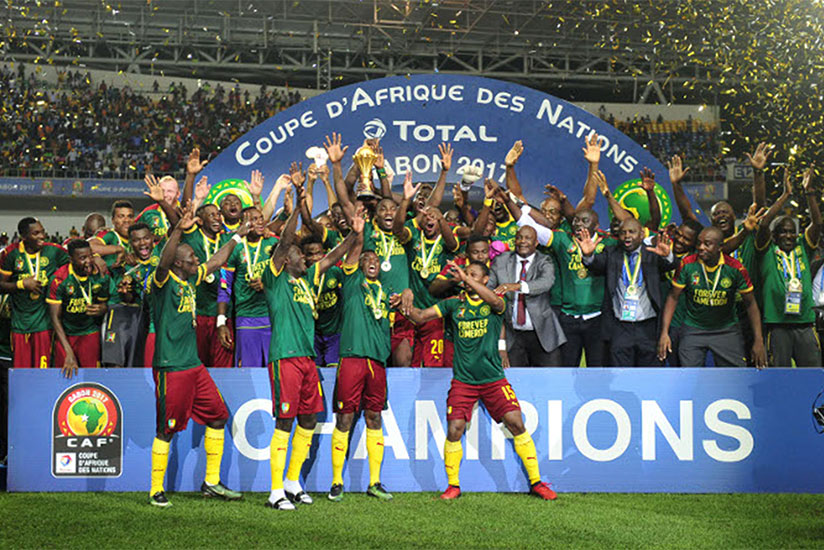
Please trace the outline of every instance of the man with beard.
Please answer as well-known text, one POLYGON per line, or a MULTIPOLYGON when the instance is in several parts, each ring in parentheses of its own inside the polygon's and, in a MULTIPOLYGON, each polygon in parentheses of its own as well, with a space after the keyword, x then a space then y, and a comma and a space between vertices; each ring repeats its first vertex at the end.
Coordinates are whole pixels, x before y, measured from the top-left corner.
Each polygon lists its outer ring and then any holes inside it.
MULTIPOLYGON (((317 315, 315 299, 321 276, 350 250, 357 234, 363 233, 363 222, 358 218, 352 220, 352 231, 340 244, 309 268, 299 247, 294 244, 298 215, 296 207, 287 221, 280 240, 262 275, 262 279, 271 325, 279 327, 272 334, 269 356, 269 370, 275 427, 270 447, 270 459, 272 488, 265 506, 279 510, 295 510, 295 504, 312 504, 312 498, 302 490, 299 478, 302 466, 308 454, 317 421, 317 414, 324 408, 314 356, 315 319, 317 315), (299 421, 292 442, 292 451, 285 482, 284 475, 290 433, 295 417, 299 421)), ((305 190, 300 184, 304 178, 292 177, 299 200, 305 200, 305 190)), ((330 160, 340 162, 340 158, 330 154, 330 160)))
POLYGON ((264 236, 266 231, 262 213, 258 207, 250 207, 243 210, 243 220, 251 225, 251 229, 242 242, 233 252, 222 271, 217 300, 217 329, 218 339, 223 349, 232 350, 235 344, 227 317, 232 299, 234 297, 235 330, 237 342, 235 350, 235 366, 240 367, 263 367, 268 364, 267 357, 272 334, 263 287, 262 275, 268 264, 271 252, 277 244, 278 238, 264 236))
MULTIPOLYGON (((427 289, 458 249, 458 241, 440 211, 434 206, 423 206, 421 212, 423 214, 405 223, 405 214, 412 199, 420 192, 421 184, 413 185, 411 172, 407 172, 404 184, 403 200, 395 213, 393 224, 393 235, 405 247, 409 268, 409 283, 415 299, 415 307, 425 309, 434 305, 437 301, 427 289)), ((449 367, 451 363, 451 353, 450 346, 444 338, 444 324, 441 317, 415 326, 412 363, 413 367, 449 367)))
POLYGON ((760 268, 761 291, 770 366, 790 367, 793 360, 798 367, 821 367, 820 347, 815 333, 815 312, 813 308, 811 259, 821 236, 822 217, 819 208, 820 193, 812 185, 812 166, 804 173, 802 185, 807 201, 811 221, 803 235, 799 234, 797 220, 789 216, 776 217, 782 210, 792 194, 792 184, 787 170, 784 176, 784 192, 770 208, 762 220, 756 235, 755 247, 760 268))
MULTIPOLYGON (((343 304, 341 298, 341 287, 343 280, 343 273, 339 266, 331 266, 321 277, 315 297, 318 314, 316 322, 315 344, 316 362, 317 367, 337 367, 339 363, 340 341, 342 320, 341 313, 343 304)), ((317 235, 313 234, 303 238, 299 243, 308 268, 324 257, 325 250, 321 240, 317 235)))
POLYGON ((671 241, 665 233, 658 234, 656 247, 644 247, 644 230, 638 220, 632 218, 622 222, 619 232, 619 246, 606 248, 602 254, 594 254, 601 239, 591 240, 588 229, 582 228, 575 238, 583 256, 583 265, 594 274, 605 276, 605 285, 601 331, 610 346, 609 364, 618 367, 641 366, 659 366, 657 344, 660 331, 659 321, 664 299, 661 294, 661 273, 675 268, 676 264, 671 249, 671 241))
POLYGON ((55 367, 62 369, 64 375, 68 378, 72 377, 78 368, 95 368, 100 366, 101 353, 100 332, 100 318, 106 313, 110 287, 110 279, 108 275, 99 273, 94 265, 90 244, 86 240, 76 239, 69 244, 68 251, 70 263, 57 270, 51 280, 47 300, 51 322, 55 336, 54 357, 55 367))
POLYGON ((69 262, 69 257, 63 248, 46 242, 46 233, 42 224, 34 217, 24 217, 18 224, 18 230, 21 240, 17 246, 12 249, 7 248, 3 263, 0 267, 0 290, 11 295, 11 338, 14 368, 48 368, 51 354, 51 344, 52 334, 45 300, 48 293, 48 282, 57 270, 69 262))
POLYGON ((716 366, 746 367, 743 337, 738 327, 735 303, 736 295, 742 295, 755 335, 752 353, 755 365, 759 368, 766 366, 766 356, 761 335, 761 324, 759 311, 753 295, 753 287, 742 264, 733 258, 721 253, 722 233, 717 227, 703 229, 699 236, 696 254, 687 256, 680 265, 664 307, 658 346, 659 359, 664 360, 672 348, 670 344, 669 327, 681 293, 687 296, 679 352, 680 366, 699 367, 705 364, 707 351, 711 351, 716 366))
POLYGON ((129 227, 128 231, 131 254, 127 255, 123 265, 110 269, 111 281, 109 308, 103 327, 101 350, 101 359, 104 366, 111 367, 150 367, 154 351, 155 330, 147 320, 149 316, 148 305, 145 299, 150 275, 157 265, 160 257, 160 247, 155 246, 154 235, 147 224, 140 222, 129 227))

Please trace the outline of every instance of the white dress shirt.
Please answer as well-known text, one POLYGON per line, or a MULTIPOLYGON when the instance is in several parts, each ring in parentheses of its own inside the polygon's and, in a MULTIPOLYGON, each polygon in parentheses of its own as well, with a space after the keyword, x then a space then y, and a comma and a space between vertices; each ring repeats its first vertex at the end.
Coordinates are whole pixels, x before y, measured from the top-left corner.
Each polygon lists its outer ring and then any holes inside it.
POLYGON ((519 282, 521 286, 521 290, 514 293, 513 312, 512 319, 513 327, 518 330, 530 331, 534 329, 529 313, 528 308, 526 311, 525 322, 522 326, 517 323, 518 302, 520 294, 529 295, 529 288, 526 281, 520 281, 520 276, 521 272, 524 267, 523 261, 525 260, 526 264, 525 268, 527 273, 537 253, 533 252, 530 256, 524 258, 516 254, 516 266, 514 276, 514 282, 519 282))

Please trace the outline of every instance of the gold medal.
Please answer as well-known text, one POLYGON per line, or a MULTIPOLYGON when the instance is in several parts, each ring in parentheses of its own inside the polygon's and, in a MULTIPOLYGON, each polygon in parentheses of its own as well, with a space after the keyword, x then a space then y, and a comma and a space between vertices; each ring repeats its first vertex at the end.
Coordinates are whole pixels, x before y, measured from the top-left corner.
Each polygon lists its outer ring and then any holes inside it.
POLYGON ((421 277, 425 279, 429 277, 430 273, 429 274, 429 269, 425 267, 426 268, 422 268, 420 272, 421 277))
POLYGON ((586 278, 588 274, 588 270, 583 267, 578 269, 576 273, 578 278, 580 279, 584 279, 586 278))
POLYGON ((791 292, 802 292, 803 286, 801 281, 798 277, 794 277, 790 279, 788 286, 788 290, 791 292))
POLYGON ((373 312, 374 318, 377 320, 381 320, 382 316, 382 311, 379 309, 374 309, 373 312))
POLYGON ((205 281, 209 284, 210 284, 214 283, 215 279, 214 273, 210 273, 206 276, 205 281))
POLYGON ((389 272, 391 270, 392 266, 391 262, 388 260, 386 260, 381 263, 381 270, 385 272, 389 272))
POLYGON ((629 296, 634 297, 638 295, 639 291, 637 286, 635 285, 629 285, 626 290, 626 294, 629 296))

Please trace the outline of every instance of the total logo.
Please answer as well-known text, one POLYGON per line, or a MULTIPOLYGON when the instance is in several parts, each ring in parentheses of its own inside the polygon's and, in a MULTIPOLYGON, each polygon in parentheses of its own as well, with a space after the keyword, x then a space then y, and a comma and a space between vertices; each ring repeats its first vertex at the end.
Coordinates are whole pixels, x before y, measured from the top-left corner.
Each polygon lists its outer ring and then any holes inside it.
MULTIPOLYGON (((392 126, 398 128, 398 138, 405 143, 411 139, 420 142, 458 142, 462 141, 477 142, 487 142, 494 143, 498 141, 498 137, 490 134, 486 125, 480 125, 476 128, 466 125, 437 124, 433 125, 418 123, 414 120, 392 120, 392 126)), ((387 133, 387 125, 379 118, 374 118, 365 123, 363 130, 364 137, 368 139, 382 139, 387 133)))
POLYGON ((76 453, 73 452, 55 453, 55 473, 60 474, 76 474, 77 468, 76 453))

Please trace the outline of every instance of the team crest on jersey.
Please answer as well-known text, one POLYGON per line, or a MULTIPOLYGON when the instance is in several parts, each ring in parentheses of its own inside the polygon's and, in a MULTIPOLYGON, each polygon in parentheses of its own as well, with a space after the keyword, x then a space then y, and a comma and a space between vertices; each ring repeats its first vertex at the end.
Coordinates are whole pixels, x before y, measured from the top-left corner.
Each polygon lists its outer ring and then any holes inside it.
POLYGON ((486 316, 490 315, 491 311, 491 309, 489 305, 488 304, 484 304, 480 309, 480 313, 482 316, 486 316))
POLYGON ((49 258, 47 257, 41 257, 40 260, 40 266, 43 267, 47 266, 49 263, 49 258))
POLYGON ((465 310, 466 311, 464 307, 460 307, 462 308, 459 308, 457 316, 459 318, 463 318, 465 314, 465 310))
POLYGON ((73 284, 69 283, 66 288, 67 288, 67 292, 69 295, 73 295, 75 290, 75 288, 73 284))
POLYGON ((595 251, 596 253, 600 253, 604 250, 605 246, 603 243, 598 243, 600 244, 596 245, 595 251))
POLYGON ((157 266, 159 262, 159 257, 155 256, 151 256, 149 262, 152 266, 157 266))
POLYGON ((693 274, 692 279, 692 285, 696 286, 700 284, 700 278, 699 274, 695 273, 697 274, 693 274))
POLYGON ((110 343, 114 343, 116 340, 116 333, 114 332, 108 332, 106 336, 106 342, 110 343))
POLYGON ((576 252, 576 248, 574 244, 569 247, 568 246, 567 252, 571 254, 572 254, 576 252))
POLYGON ((175 291, 175 293, 179 296, 183 296, 184 292, 184 290, 182 286, 178 286, 175 291))
POLYGON ((22 258, 18 257, 15 263, 15 269, 18 271, 22 271, 24 268, 24 263, 22 258))
POLYGON ((327 284, 328 288, 332 289, 336 287, 337 283, 338 282, 334 279, 331 279, 327 281, 327 284))
POLYGON ((288 413, 290 408, 290 404, 285 402, 281 404, 281 410, 284 414, 288 413))
POLYGON ((720 281, 720 286, 725 289, 729 288, 732 284, 732 280, 728 277, 723 277, 720 281))
POLYGON ((172 418, 168 420, 168 425, 169 429, 174 429, 176 425, 176 420, 173 418, 172 418))

